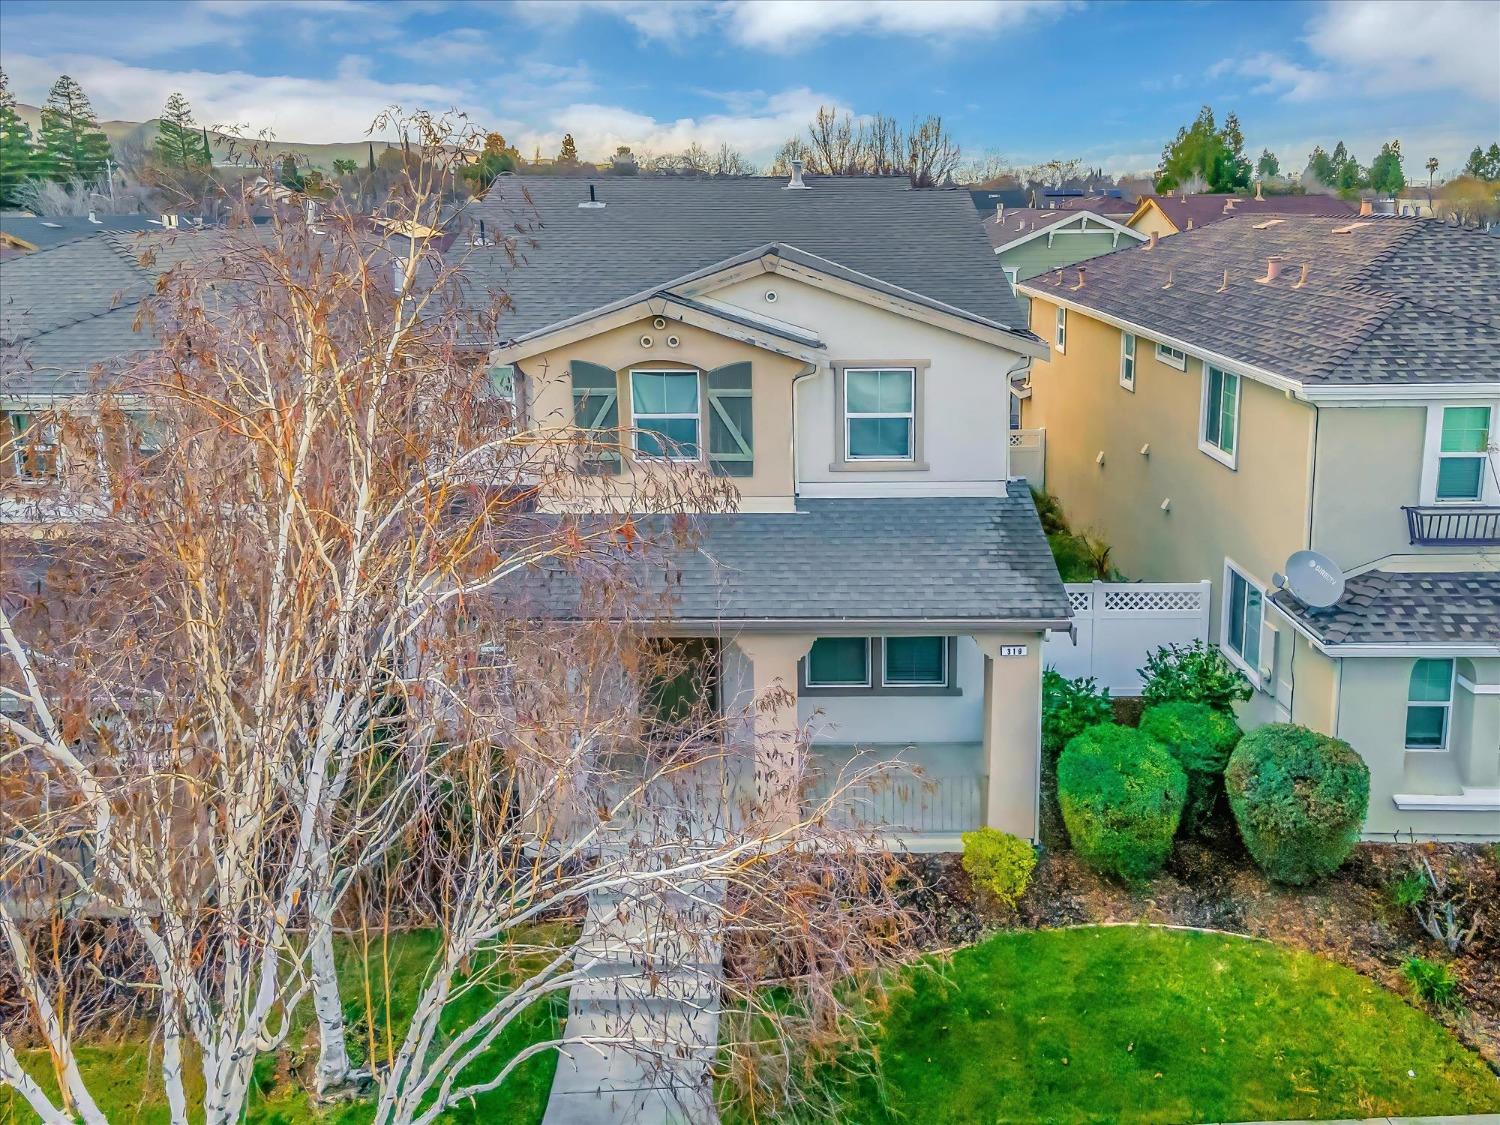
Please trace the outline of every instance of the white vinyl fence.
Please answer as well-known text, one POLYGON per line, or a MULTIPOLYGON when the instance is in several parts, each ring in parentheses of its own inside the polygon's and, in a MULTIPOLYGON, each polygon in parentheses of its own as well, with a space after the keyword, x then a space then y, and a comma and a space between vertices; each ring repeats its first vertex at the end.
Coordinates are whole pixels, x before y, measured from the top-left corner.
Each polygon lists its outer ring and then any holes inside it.
POLYGON ((1144 665, 1147 656, 1161 646, 1208 639, 1210 618, 1210 582, 1206 581, 1189 583, 1069 583, 1066 587, 1073 615, 1077 640, 1075 645, 1066 634, 1050 634, 1043 649, 1043 662, 1069 678, 1092 676, 1115 696, 1139 695, 1143 685, 1137 670, 1144 665))

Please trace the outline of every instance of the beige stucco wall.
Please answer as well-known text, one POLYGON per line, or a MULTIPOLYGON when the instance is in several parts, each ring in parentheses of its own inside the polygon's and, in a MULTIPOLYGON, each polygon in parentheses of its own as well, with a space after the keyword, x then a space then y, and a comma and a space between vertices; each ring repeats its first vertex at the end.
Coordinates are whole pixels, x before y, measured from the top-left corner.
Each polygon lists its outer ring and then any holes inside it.
MULTIPOLYGON (((1075 311, 1069 312, 1066 352, 1032 366, 1032 396, 1023 407, 1023 424, 1046 428, 1046 488, 1061 501, 1073 529, 1096 534, 1113 547, 1112 561, 1128 578, 1165 581, 1210 580, 1214 585, 1213 627, 1217 629, 1225 556, 1267 587, 1290 553, 1306 546, 1307 490, 1313 415, 1309 408, 1266 385, 1243 378, 1237 465, 1233 470, 1198 449, 1203 365, 1189 357, 1185 373, 1156 360, 1153 340, 1137 339, 1135 392, 1123 389, 1119 383, 1120 330, 1075 311)), ((1049 336, 1055 321, 1055 304, 1033 297, 1032 323, 1049 336)))
MULTIPOLYGON (((1412 659, 1360 657, 1341 660, 1338 734, 1362 755, 1371 772, 1371 797, 1365 832, 1373 837, 1414 832, 1419 836, 1500 838, 1500 813, 1476 811, 1436 811, 1398 808, 1393 798, 1402 793, 1457 795, 1465 789, 1492 789, 1500 787, 1500 694, 1472 694, 1458 686, 1455 692, 1449 752, 1411 751, 1404 750, 1405 711, 1412 659)), ((1459 672, 1474 682, 1490 685, 1500 682, 1500 658, 1459 661, 1459 672)))
POLYGON ((817 375, 801 381, 796 392, 798 475, 803 495, 914 495, 999 494, 1008 473, 1008 428, 1009 394, 1006 371, 1020 362, 1020 354, 779 274, 758 276, 714 292, 712 298, 814 330, 827 347, 817 375), (835 430, 835 385, 831 363, 925 363, 920 419, 924 470, 833 471, 835 430), (778 295, 774 304, 764 301, 768 289, 778 295))
POLYGON ((1374 407, 1322 407, 1317 410, 1317 453, 1314 483, 1312 545, 1348 571, 1393 554, 1411 552, 1402 505, 1418 504, 1421 479, 1426 407, 1374 407))
MULTIPOLYGON (((710 369, 741 361, 751 362, 754 475, 731 479, 740 493, 742 510, 781 510, 790 509, 794 490, 791 458, 792 378, 807 369, 806 363, 672 320, 665 331, 653 328, 651 317, 637 322, 525 359, 518 364, 526 380, 530 424, 544 428, 571 426, 573 418, 569 364, 574 358, 616 370, 622 428, 630 425, 628 372, 632 367, 710 369), (680 347, 670 349, 665 342, 669 334, 680 338, 680 347), (646 349, 639 344, 643 334, 653 337, 653 347, 646 349)), ((629 490, 636 475, 650 466, 635 464, 627 447, 625 465, 620 475, 593 478, 587 483, 600 490, 629 490)), ((707 419, 699 428, 707 443, 707 419)))
POLYGON ((1134 222, 1126 224, 1136 230, 1149 236, 1154 233, 1161 237, 1165 237, 1178 233, 1175 227, 1156 206, 1148 206, 1142 214, 1134 222))

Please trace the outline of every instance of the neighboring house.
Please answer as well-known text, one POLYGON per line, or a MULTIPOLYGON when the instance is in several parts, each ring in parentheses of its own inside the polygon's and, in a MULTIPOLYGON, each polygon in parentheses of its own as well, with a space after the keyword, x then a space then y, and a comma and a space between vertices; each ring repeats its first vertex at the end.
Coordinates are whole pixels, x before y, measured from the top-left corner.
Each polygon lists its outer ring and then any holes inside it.
POLYGON ((1113 562, 1136 580, 1212 580, 1218 643, 1256 686, 1246 721, 1289 720, 1344 737, 1363 755, 1373 775, 1367 833, 1469 838, 1500 835, 1500 240, 1473 231, 1411 219, 1342 219, 1246 216, 1107 257, 1020 285, 1032 303, 1032 324, 1052 338, 1054 356, 1033 368, 1024 424, 1046 429, 1046 480, 1075 523, 1110 542, 1113 562), (1349 576, 1346 591, 1333 608, 1314 611, 1276 588, 1275 577, 1301 548, 1322 552, 1349 576))
POLYGON ((998 208, 1022 207, 1031 205, 1033 193, 1023 188, 991 188, 989 189, 970 189, 969 194, 977 211, 983 216, 994 214, 998 208))
POLYGON ((1165 237, 1212 224, 1232 217, 1286 215, 1317 216, 1336 218, 1359 215, 1360 208, 1336 196, 1311 194, 1262 196, 1257 184, 1257 195, 1252 197, 1228 194, 1186 194, 1144 195, 1139 198, 1126 224, 1141 233, 1165 237))
POLYGON ((1042 208, 1052 210, 1084 210, 1118 219, 1122 221, 1135 212, 1135 201, 1126 198, 1118 188, 1102 193, 1070 194, 1054 194, 1046 191, 1037 202, 1042 208))
POLYGON ((987 823, 1031 838, 1036 835, 1042 641, 1048 632, 1069 629, 1068 603, 1024 482, 1010 480, 1006 432, 1010 375, 1044 354, 961 192, 914 190, 895 178, 808 178, 803 188, 779 179, 611 179, 590 187, 578 181, 517 177, 472 208, 490 231, 512 230, 536 209, 535 247, 517 267, 504 249, 464 248, 476 290, 505 291, 513 305, 492 358, 532 425, 585 429, 605 446, 590 459, 600 506, 624 483, 673 459, 733 478, 742 496, 738 514, 700 516, 703 544, 680 559, 672 635, 699 638, 731 707, 780 685, 794 694, 797 706, 758 710, 755 722, 768 738, 808 724, 816 762, 827 778, 860 747, 920 767, 927 780, 861 795, 865 814, 909 826, 913 846, 956 847, 958 832, 987 823))
POLYGON ((1107 216, 1087 210, 1016 208, 997 213, 984 221, 983 226, 1004 271, 1013 284, 1041 273, 1111 252, 1123 245, 1146 241, 1146 236, 1107 216))

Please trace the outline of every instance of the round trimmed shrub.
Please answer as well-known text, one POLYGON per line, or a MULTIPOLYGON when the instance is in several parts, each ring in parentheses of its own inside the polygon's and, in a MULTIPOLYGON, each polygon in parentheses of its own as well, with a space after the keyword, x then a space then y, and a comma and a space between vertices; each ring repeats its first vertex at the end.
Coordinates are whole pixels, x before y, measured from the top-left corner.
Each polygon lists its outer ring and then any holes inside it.
POLYGON ((1107 722, 1090 728, 1069 741, 1058 762, 1058 798, 1069 836, 1080 857, 1098 871, 1132 881, 1146 879, 1160 870, 1170 852, 1186 800, 1187 780, 1182 768, 1165 749, 1138 730, 1107 722))
POLYGON ((1200 702, 1177 701, 1146 708, 1139 722, 1139 731, 1165 748, 1182 767, 1187 776, 1188 787, 1182 825, 1195 831, 1203 828, 1214 812, 1223 789, 1223 775, 1231 753, 1242 737, 1242 731, 1230 714, 1200 702))
POLYGON ((1013 908, 1028 888, 1037 860, 1035 848, 1030 842, 992 827, 984 827, 961 834, 963 846, 962 865, 974 885, 988 891, 1006 905, 1013 908))
POLYGON ((1266 875, 1274 881, 1296 885, 1308 884, 1336 870, 1348 858, 1359 838, 1369 801, 1369 771, 1365 763, 1348 743, 1294 724, 1268 724, 1246 734, 1232 753, 1224 777, 1230 805, 1247 849, 1266 875))

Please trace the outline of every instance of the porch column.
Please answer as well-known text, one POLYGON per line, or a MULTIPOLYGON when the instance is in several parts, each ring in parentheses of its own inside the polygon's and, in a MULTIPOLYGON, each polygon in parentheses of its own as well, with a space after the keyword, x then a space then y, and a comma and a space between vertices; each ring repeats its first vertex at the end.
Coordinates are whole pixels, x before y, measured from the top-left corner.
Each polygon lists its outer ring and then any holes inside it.
POLYGON ((984 655, 983 742, 987 776, 984 824, 1033 841, 1037 838, 1040 770, 1042 635, 1033 633, 1011 634, 974 634, 974 640, 984 655))
POLYGON ((801 759, 804 751, 797 713, 798 661, 807 654, 815 638, 812 634, 761 634, 739 634, 733 642, 750 664, 751 699, 741 701, 751 709, 755 747, 754 780, 757 798, 769 822, 789 823, 798 817, 798 792, 801 776, 801 759))

